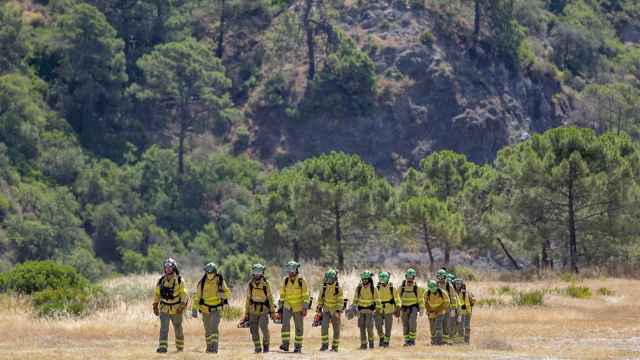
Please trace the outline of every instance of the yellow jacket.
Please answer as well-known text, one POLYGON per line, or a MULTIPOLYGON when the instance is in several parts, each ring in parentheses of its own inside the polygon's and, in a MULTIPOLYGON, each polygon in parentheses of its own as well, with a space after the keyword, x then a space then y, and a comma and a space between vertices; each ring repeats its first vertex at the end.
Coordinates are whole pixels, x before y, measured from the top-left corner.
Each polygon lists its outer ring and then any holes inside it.
POLYGON ((282 286, 280 290, 279 298, 285 308, 293 312, 300 312, 304 308, 309 306, 310 298, 307 282, 301 276, 297 275, 295 278, 284 277, 282 286))
POLYGON ((157 283, 154 292, 154 304, 159 304, 159 312, 172 315, 182 312, 187 305, 188 301, 188 295, 185 289, 184 282, 181 277, 175 275, 167 276, 162 276, 157 283))
POLYGON ((472 309, 475 303, 475 299, 472 293, 464 289, 457 295, 459 295, 460 303, 460 311, 468 315, 472 315, 472 309))
POLYGON ((450 298, 446 291, 439 288, 435 293, 431 293, 430 291, 426 291, 425 296, 425 301, 426 309, 428 313, 430 318, 438 317, 436 316, 441 315, 445 315, 449 307, 450 302, 450 298))
POLYGON ((410 287, 404 279, 401 286, 399 289, 401 306, 404 307, 418 306, 420 310, 424 309, 424 294, 425 290, 419 286, 415 282, 410 287))
POLYGON ((318 300, 318 309, 324 311, 329 312, 340 311, 344 310, 344 295, 342 287, 338 285, 340 284, 336 281, 330 284, 324 283, 318 300))
POLYGON ((212 311, 220 310, 221 306, 224 305, 231 295, 230 291, 221 275, 216 275, 213 279, 209 280, 205 275, 198 283, 196 289, 196 293, 193 299, 192 310, 198 310, 202 313, 206 314, 212 311))
POLYGON ((248 285, 245 309, 245 314, 249 315, 250 314, 258 315, 267 312, 271 313, 275 312, 275 305, 272 290, 269 282, 265 279, 261 279, 260 281, 251 280, 248 285))
POLYGON ((438 284, 439 288, 446 291, 449 296, 450 300, 450 305, 448 306, 452 309, 458 309, 460 305, 457 293, 453 285, 450 281, 446 280, 444 281, 446 282, 439 281, 438 284))
POLYGON ((379 296, 376 288, 371 281, 367 287, 363 286, 361 282, 358 286, 357 286, 352 304, 356 305, 360 310, 372 310, 381 309, 381 305, 379 296))
POLYGON ((378 283, 377 288, 380 300, 383 314, 391 314, 395 312, 396 306, 400 306, 401 302, 399 295, 398 289, 393 287, 393 285, 390 281, 388 284, 384 284, 378 283))

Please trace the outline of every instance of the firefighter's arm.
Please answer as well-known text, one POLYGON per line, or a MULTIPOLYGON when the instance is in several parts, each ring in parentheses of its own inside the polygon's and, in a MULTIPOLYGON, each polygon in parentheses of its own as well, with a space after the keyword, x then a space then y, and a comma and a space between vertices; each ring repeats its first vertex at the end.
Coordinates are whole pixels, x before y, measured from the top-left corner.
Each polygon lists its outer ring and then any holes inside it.
POLYGON ((425 302, 426 292, 424 288, 418 287, 418 304, 419 308, 424 310, 425 308, 425 302))
POLYGON ((379 293, 376 287, 372 284, 373 294, 375 305, 376 310, 380 311, 382 310, 382 306, 380 298, 379 293))
POLYGON ((471 306, 473 307, 475 304, 476 300, 472 293, 470 292, 468 292, 469 300, 471 306))
MULTIPOLYGON (((317 301, 317 311, 320 311, 324 304, 325 300, 323 297, 324 296, 319 295, 317 301)), ((323 285, 323 288, 321 289, 321 293, 324 292, 326 297, 327 290, 326 289, 327 285, 323 285)))
POLYGON ((338 296, 337 294, 338 300, 337 298, 338 303, 337 306, 337 310, 338 312, 346 310, 344 308, 344 291, 342 287, 339 287, 338 296))
POLYGON ((282 285, 279 292, 279 302, 283 304, 286 299, 287 295, 286 278, 285 278, 282 283, 282 285))
POLYGON ((305 279, 303 279, 302 282, 302 293, 304 305, 305 308, 308 309, 310 305, 310 294, 309 292, 307 283, 305 279))
POLYGON ((160 301, 160 286, 158 283, 155 288, 154 295, 154 304, 158 304, 160 301))
POLYGON ((394 301, 397 306, 400 306, 401 302, 401 300, 399 295, 399 291, 396 287, 395 289, 394 287, 392 296, 394 297, 394 301))
POLYGON ((189 296, 186 290, 185 284, 184 280, 178 282, 177 290, 179 295, 178 294, 180 301, 180 305, 178 309, 180 312, 186 309, 189 300, 189 296))
POLYGON ((354 296, 352 301, 352 305, 358 305, 359 301, 358 296, 358 289, 356 286, 356 290, 354 292, 354 296))
POLYGON ((199 303, 202 296, 201 291, 201 286, 199 281, 196 285, 196 290, 194 294, 194 296, 192 300, 192 311, 196 311, 199 310, 199 303))
POLYGON ((444 301, 442 307, 443 305, 443 310, 448 310, 450 306, 451 302, 452 301, 450 297, 446 291, 443 291, 443 293, 444 301))
POLYGON ((266 283, 267 289, 267 296, 269 304, 269 311, 272 315, 276 312, 274 298, 273 294, 272 289, 269 282, 266 283))
POLYGON ((246 299, 245 304, 245 317, 249 315, 250 311, 250 303, 252 295, 251 286, 249 283, 248 287, 246 299))
POLYGON ((220 300, 222 300, 223 304, 227 304, 231 296, 231 291, 229 287, 227 285, 225 280, 223 280, 223 284, 222 284, 224 296, 224 298, 220 300))

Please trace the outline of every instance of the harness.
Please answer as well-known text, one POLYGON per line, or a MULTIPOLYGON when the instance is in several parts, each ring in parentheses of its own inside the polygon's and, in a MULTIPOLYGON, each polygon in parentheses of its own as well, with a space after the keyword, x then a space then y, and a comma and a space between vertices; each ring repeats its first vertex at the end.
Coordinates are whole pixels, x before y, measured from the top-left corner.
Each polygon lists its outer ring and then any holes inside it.
MULTIPOLYGON (((323 287, 322 292, 320 297, 323 301, 325 299, 326 289, 329 284, 325 282, 324 284, 323 282, 323 287)), ((339 284, 337 280, 336 280, 335 284, 336 284, 334 292, 334 296, 337 296, 339 293, 339 284)))
MULTIPOLYGON (((298 284, 301 289, 302 287, 302 278, 300 277, 298 277, 298 284)), ((288 283, 290 278, 286 276, 284 286, 287 287, 288 283)))
MULTIPOLYGON (((375 300, 371 305, 366 307, 358 305, 358 310, 375 310, 375 300)), ((359 301, 362 288, 362 286, 360 283, 357 288, 357 298, 359 301)), ((373 288, 373 284, 371 284, 370 289, 370 293, 371 291, 372 298, 374 298, 373 288)))
MULTIPOLYGON (((389 287, 391 295, 391 300, 383 301, 381 301, 381 305, 384 307, 387 304, 393 304, 394 306, 397 305, 395 296, 394 295, 394 288, 392 283, 389 283, 389 287)), ((379 282, 377 285, 378 292, 380 292, 380 289, 381 285, 379 282)))
POLYGON ((253 289, 257 287, 253 287, 253 281, 249 281, 249 292, 250 296, 249 299, 251 306, 260 305, 260 309, 259 312, 263 312, 265 306, 269 307, 270 304, 267 289, 267 281, 265 280, 263 285, 261 289, 264 293, 266 300, 262 302, 254 301, 253 298, 253 289))
MULTIPOLYGON (((206 274, 200 279, 200 291, 201 297, 200 295, 199 305, 207 307, 209 311, 216 310, 222 307, 226 303, 226 299, 222 301, 217 305, 209 305, 204 302, 204 286, 207 279, 206 274)), ((219 274, 216 274, 216 278, 218 279, 218 292, 224 292, 223 284, 224 282, 223 276, 219 274)))
MULTIPOLYGON (((402 307, 404 311, 409 311, 415 308, 419 308, 419 304, 417 303, 412 305, 407 306, 403 305, 402 307)), ((400 294, 400 298, 404 296, 406 284, 406 280, 403 280, 400 294)), ((413 288, 413 292, 418 300, 419 297, 418 294, 418 288, 416 283, 414 282, 413 288)))
POLYGON ((180 297, 175 295, 175 291, 176 285, 182 282, 181 276, 178 276, 177 279, 174 279, 172 287, 166 287, 164 283, 165 277, 166 276, 162 276, 158 282, 158 287, 159 285, 160 291, 161 303, 165 305, 172 306, 176 305, 180 302, 168 302, 180 297))

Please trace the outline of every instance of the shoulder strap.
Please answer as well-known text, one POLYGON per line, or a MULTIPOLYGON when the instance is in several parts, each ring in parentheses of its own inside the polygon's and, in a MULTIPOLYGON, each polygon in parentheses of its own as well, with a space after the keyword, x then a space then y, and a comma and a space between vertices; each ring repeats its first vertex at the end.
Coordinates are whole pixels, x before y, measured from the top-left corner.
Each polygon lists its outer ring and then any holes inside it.
POLYGON ((325 296, 327 285, 326 281, 324 284, 323 282, 323 286, 321 294, 320 299, 324 300, 325 298, 325 296))
POLYGON ((416 298, 418 298, 418 289, 417 284, 414 283, 413 289, 414 295, 415 293, 416 298))
POLYGON ((288 286, 289 278, 290 277, 286 277, 284 281, 284 287, 286 288, 288 286))
POLYGON ((402 297, 404 295, 406 283, 406 280, 403 280, 402 283, 401 291, 400 296, 402 297))
POLYGON ((298 277, 298 284, 301 289, 302 287, 302 278, 300 277, 298 277))
POLYGON ((334 296, 335 296, 339 294, 339 284, 338 280, 336 280, 334 292, 334 296))
POLYGON ((206 279, 206 274, 201 278, 199 286, 200 284, 201 297, 204 297, 204 286, 206 279))
POLYGON ((158 286, 162 287, 164 278, 165 278, 164 274, 158 281, 157 286, 158 286))
POLYGON ((359 284, 356 289, 357 295, 357 299, 361 298, 360 297, 361 289, 362 288, 361 284, 359 284))

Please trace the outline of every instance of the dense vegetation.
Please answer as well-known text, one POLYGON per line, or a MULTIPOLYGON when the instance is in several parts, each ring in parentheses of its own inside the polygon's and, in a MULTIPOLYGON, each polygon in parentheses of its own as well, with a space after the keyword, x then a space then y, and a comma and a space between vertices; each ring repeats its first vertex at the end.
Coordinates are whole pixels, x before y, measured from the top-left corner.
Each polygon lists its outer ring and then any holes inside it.
MULTIPOLYGON (((395 70, 380 74, 370 55, 379 51, 370 43, 364 44, 344 18, 350 13, 382 1, 276 0, 26 0, 4 2, 0 7, 0 271, 26 261, 51 259, 71 265, 92 281, 111 271, 140 272, 159 270, 161 258, 171 255, 194 265, 213 259, 227 264, 225 270, 231 277, 259 258, 276 263, 289 256, 348 267, 390 250, 425 250, 434 263, 434 248, 442 249, 447 264, 454 249, 503 251, 514 257, 513 267, 532 262, 543 268, 568 268, 577 272, 581 266, 640 265, 640 230, 638 226, 640 159, 638 123, 640 112, 640 5, 632 0, 391 1, 396 8, 445 23, 457 36, 463 53, 492 54, 514 76, 551 76, 560 83, 560 94, 572 98, 572 109, 565 126, 523 138, 499 151, 492 162, 477 165, 464 155, 441 148, 430 149, 415 162, 395 153, 393 165, 375 168, 360 156, 337 150, 294 162, 301 154, 291 154, 284 140, 307 127, 358 126, 370 121, 369 133, 352 133, 352 137, 385 137, 375 131, 376 112, 395 95, 390 83, 411 82, 395 70), (265 140, 262 129, 294 129, 265 140)), ((424 47, 439 39, 427 31, 419 38, 424 47)), ((412 153, 421 155, 425 145, 418 144, 412 153)))

